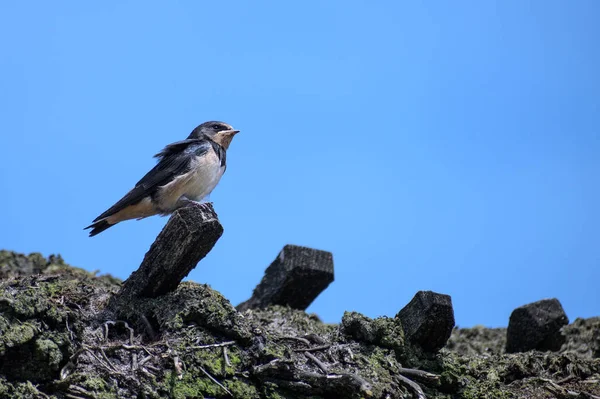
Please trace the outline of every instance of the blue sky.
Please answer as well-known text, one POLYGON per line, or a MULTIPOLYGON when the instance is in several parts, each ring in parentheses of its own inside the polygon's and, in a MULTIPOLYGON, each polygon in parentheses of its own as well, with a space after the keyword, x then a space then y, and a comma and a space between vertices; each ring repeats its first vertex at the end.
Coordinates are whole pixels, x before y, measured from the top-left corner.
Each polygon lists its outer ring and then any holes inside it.
POLYGON ((337 322, 345 310, 357 310, 371 317, 396 314, 419 289, 451 294, 458 326, 504 326, 513 308, 546 297, 559 297, 570 319, 600 315, 600 108, 599 2, 593 1, 500 2, 453 1, 432 3, 387 1, 267 2, 126 1, 122 2, 3 2, 0 6, 0 149, 0 247, 21 252, 60 253, 71 264, 125 278, 136 268, 167 219, 158 217, 123 223, 92 239, 81 229, 123 195, 154 163, 152 156, 165 145, 184 138, 199 122, 222 119, 241 130, 228 152, 228 171, 211 197, 226 233, 188 278, 211 285, 236 304, 248 298, 268 265, 287 242, 333 251, 336 271, 335 282, 308 308, 329 322, 337 322))

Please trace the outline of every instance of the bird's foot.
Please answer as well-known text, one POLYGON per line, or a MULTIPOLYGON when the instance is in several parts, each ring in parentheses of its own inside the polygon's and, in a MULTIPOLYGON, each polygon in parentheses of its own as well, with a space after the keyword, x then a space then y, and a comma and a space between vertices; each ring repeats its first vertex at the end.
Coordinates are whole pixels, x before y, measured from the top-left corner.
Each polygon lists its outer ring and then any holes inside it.
POLYGON ((199 207, 204 208, 208 202, 204 201, 196 201, 188 199, 188 198, 183 197, 179 199, 177 208, 188 207, 199 207))

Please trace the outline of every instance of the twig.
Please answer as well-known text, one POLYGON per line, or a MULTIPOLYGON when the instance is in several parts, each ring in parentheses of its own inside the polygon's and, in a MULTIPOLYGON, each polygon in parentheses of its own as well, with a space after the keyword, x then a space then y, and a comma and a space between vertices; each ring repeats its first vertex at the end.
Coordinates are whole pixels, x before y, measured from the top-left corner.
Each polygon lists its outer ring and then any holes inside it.
POLYGON ((232 393, 223 385, 206 371, 203 367, 199 366, 197 367, 212 381, 216 384, 228 394, 233 397, 232 393))
POLYGON ((59 376, 60 380, 63 380, 67 378, 69 374, 70 374, 68 369, 71 367, 74 367, 74 364, 70 361, 66 363, 60 371, 59 376))
POLYGON ((253 367, 253 372, 257 374, 260 374, 270 369, 276 364, 282 360, 278 358, 272 360, 268 363, 259 365, 253 367))
POLYGON ((147 370, 145 370, 147 369, 143 367, 139 369, 139 370, 149 377, 153 377, 154 375, 147 370))
POLYGON ((69 386, 69 390, 76 391, 74 392, 87 396, 85 397, 94 398, 97 397, 91 392, 90 392, 83 388, 77 385, 72 384, 69 386))
POLYGON ((399 368, 398 372, 403 375, 409 377, 413 377, 422 379, 427 381, 434 382, 438 381, 440 377, 438 375, 421 370, 416 369, 404 368, 399 368))
MULTIPOLYGON (((145 359, 149 359, 154 356, 145 346, 141 345, 114 344, 103 346, 88 346, 89 349, 106 350, 124 349, 127 350, 144 350, 149 356, 145 359)), ((132 355, 132 370, 136 370, 140 364, 138 362, 138 354, 134 352, 132 355)))
MULTIPOLYGON (((372 396, 371 388, 371 384, 366 380, 357 374, 349 373, 330 374, 324 375, 312 372, 300 370, 296 370, 296 373, 299 378, 304 381, 319 380, 343 380, 342 386, 347 387, 352 387, 358 390, 366 396, 372 396)), ((331 383, 324 382, 328 387, 331 383)))
POLYGON ((11 306, 14 304, 14 300, 11 299, 6 297, 0 297, 0 303, 5 303, 11 306))
POLYGON ((115 323, 114 321, 107 321, 103 324, 104 336, 104 340, 107 341, 108 339, 109 328, 109 324, 112 325, 116 324, 115 323))
POLYGON ((350 360, 354 360, 354 355, 352 351, 349 347, 346 346, 340 349, 349 354, 350 360))
POLYGON ((304 355, 309 359, 315 363, 323 372, 324 374, 328 374, 329 372, 328 367, 322 362, 318 359, 312 354, 308 352, 305 352, 304 355))
POLYGON ((134 338, 134 332, 133 328, 131 328, 127 322, 122 320, 112 321, 113 320, 109 320, 104 323, 103 328, 104 326, 104 340, 108 340, 109 325, 110 326, 114 326, 118 324, 122 324, 129 332, 129 344, 133 346, 134 338))
POLYGON ((64 365, 59 374, 60 380, 63 380, 68 377, 69 373, 68 369, 71 367, 75 367, 75 363, 74 362, 77 358, 85 349, 80 349, 74 353, 69 359, 67 363, 64 365))
POLYGON ((600 396, 593 395, 587 392, 581 392, 572 391, 562 387, 552 380, 545 378, 540 378, 539 380, 546 383, 550 385, 542 387, 551 393, 556 396, 563 397, 575 397, 573 398, 579 397, 583 394, 590 399, 600 399, 600 396))
POLYGON ((149 364, 150 365, 146 365, 145 368, 146 368, 153 371, 157 373, 159 373, 162 371, 159 368, 149 364))
POLYGON ((147 351, 148 351, 144 346, 140 345, 139 345, 118 344, 115 345, 112 345, 104 346, 105 349, 122 348, 122 349, 131 350, 138 350, 143 349, 147 351))
POLYGON ((66 327, 70 335, 70 340, 73 341, 74 341, 74 334, 72 330, 70 328, 68 321, 68 312, 65 318, 66 327))
POLYGON ((145 315, 142 314, 140 318, 144 324, 146 331, 152 340, 154 340, 155 339, 157 335, 151 325, 151 324, 145 315))
POLYGON ((97 349, 112 350, 124 349, 125 350, 141 350, 145 351, 148 355, 153 356, 154 356, 149 350, 146 346, 140 345, 130 345, 118 343, 119 344, 111 344, 103 346, 89 346, 89 348, 97 349))
POLYGON ((275 382, 277 386, 287 390, 303 392, 309 392, 314 389, 313 386, 308 383, 301 381, 295 381, 279 379, 271 379, 270 382, 275 382))
POLYGON ((354 384, 357 385, 362 393, 366 393, 366 396, 371 396, 371 384, 366 380, 360 376, 356 374, 350 373, 341 373, 340 375, 343 377, 349 378, 349 379, 353 380, 354 384))
POLYGON ((147 362, 148 361, 150 360, 155 356, 151 354, 139 361, 139 366, 141 366, 147 362))
POLYGON ((308 339, 299 337, 291 336, 282 336, 280 337, 281 339, 294 340, 300 342, 306 345, 306 346, 310 346, 310 342, 308 339))
POLYGON ((418 384, 404 376, 400 374, 398 374, 395 378, 399 379, 402 384, 408 387, 413 390, 413 391, 416 395, 417 399, 427 399, 427 398, 420 386, 418 384))
POLYGON ((204 345, 190 346, 187 348, 196 349, 204 349, 211 348, 224 347, 228 346, 233 345, 237 342, 233 341, 226 341, 226 342, 211 344, 204 345))
POLYGON ((581 381, 581 383, 588 384, 598 384, 600 383, 600 379, 594 379, 590 378, 583 381, 581 381))
POLYGON ((45 393, 46 392, 39 391, 39 384, 38 386, 36 383, 35 388, 38 389, 38 394, 43 396, 44 398, 51 399, 50 396, 45 393))
POLYGON ((138 369, 138 357, 137 353, 133 353, 132 356, 132 361, 131 370, 134 371, 138 369))
POLYGON ((230 367, 231 367, 231 365, 228 354, 227 348, 225 345, 222 350, 225 361, 225 364, 230 367))
POLYGON ((575 375, 570 375, 556 382, 557 384, 561 385, 571 381, 577 378, 579 378, 575 375))
MULTIPOLYGON (((129 332, 129 346, 121 345, 126 349, 133 349, 134 343, 134 329, 130 327, 128 323, 122 320, 112 321, 110 320, 104 323, 104 340, 106 341, 108 340, 109 326, 111 325, 122 324, 129 332)), ((136 353, 132 353, 131 363, 130 367, 131 371, 135 371, 138 367, 137 363, 138 359, 136 353)), ((100 346, 100 351, 109 365, 116 371, 115 367, 110 361, 103 350, 100 346)), ((147 352, 149 351, 144 348, 147 352)))
POLYGON ((332 346, 328 344, 326 345, 324 345, 316 347, 308 348, 304 348, 294 349, 294 352, 314 352, 328 349, 332 346))
POLYGON ((98 363, 109 371, 112 371, 122 375, 122 373, 114 368, 114 366, 112 366, 112 367, 107 364, 94 353, 90 348, 84 347, 87 353, 88 352, 98 363))
POLYGON ((125 328, 129 330, 129 344, 132 345, 134 344, 134 329, 130 327, 128 323, 124 321, 120 321, 124 324, 125 328))
POLYGON ((183 367, 184 372, 187 372, 187 368, 186 364, 184 360, 180 360, 180 362, 183 367))
POLYGON ((317 344, 322 345, 326 344, 327 341, 316 334, 312 333, 304 336, 303 338, 308 340, 313 343, 317 344))
POLYGON ((179 379, 182 379, 183 377, 183 371, 180 364, 179 357, 176 355, 173 357, 174 367, 179 379))
POLYGON ((112 363, 108 358, 106 354, 102 348, 100 348, 100 351, 103 357, 107 363, 113 370, 118 371, 119 371, 112 363))

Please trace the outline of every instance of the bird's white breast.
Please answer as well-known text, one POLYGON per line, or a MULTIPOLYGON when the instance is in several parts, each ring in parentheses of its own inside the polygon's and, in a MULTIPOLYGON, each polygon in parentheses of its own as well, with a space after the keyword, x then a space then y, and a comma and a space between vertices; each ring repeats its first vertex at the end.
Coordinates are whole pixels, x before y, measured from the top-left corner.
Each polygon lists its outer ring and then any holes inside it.
POLYGON ((210 151, 207 155, 195 158, 192 162, 192 177, 190 182, 184 195, 189 199, 199 201, 210 194, 219 182, 224 172, 225 168, 220 165, 220 161, 214 151, 210 151))
POLYGON ((196 201, 200 201, 211 193, 218 183, 224 172, 225 168, 220 165, 220 161, 215 152, 211 150, 201 156, 197 156, 191 160, 191 170, 185 174, 177 177, 172 181, 160 189, 158 200, 161 210, 168 212, 172 211, 177 208, 178 202, 181 197, 196 201))

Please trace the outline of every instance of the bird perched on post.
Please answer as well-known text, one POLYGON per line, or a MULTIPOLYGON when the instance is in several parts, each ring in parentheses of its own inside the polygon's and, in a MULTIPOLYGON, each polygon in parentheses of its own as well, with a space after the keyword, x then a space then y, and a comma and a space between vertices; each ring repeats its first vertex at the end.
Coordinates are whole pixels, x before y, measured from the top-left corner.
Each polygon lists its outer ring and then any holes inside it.
POLYGON ((238 133, 231 125, 217 121, 210 121, 197 126, 185 140, 167 145, 162 151, 154 156, 159 159, 155 167, 146 174, 124 197, 95 219, 92 224, 84 229, 91 229, 89 236, 94 236, 123 220, 140 219, 157 214, 166 215, 185 205, 196 203, 209 195, 216 186, 226 169, 226 152, 234 135, 238 133))

